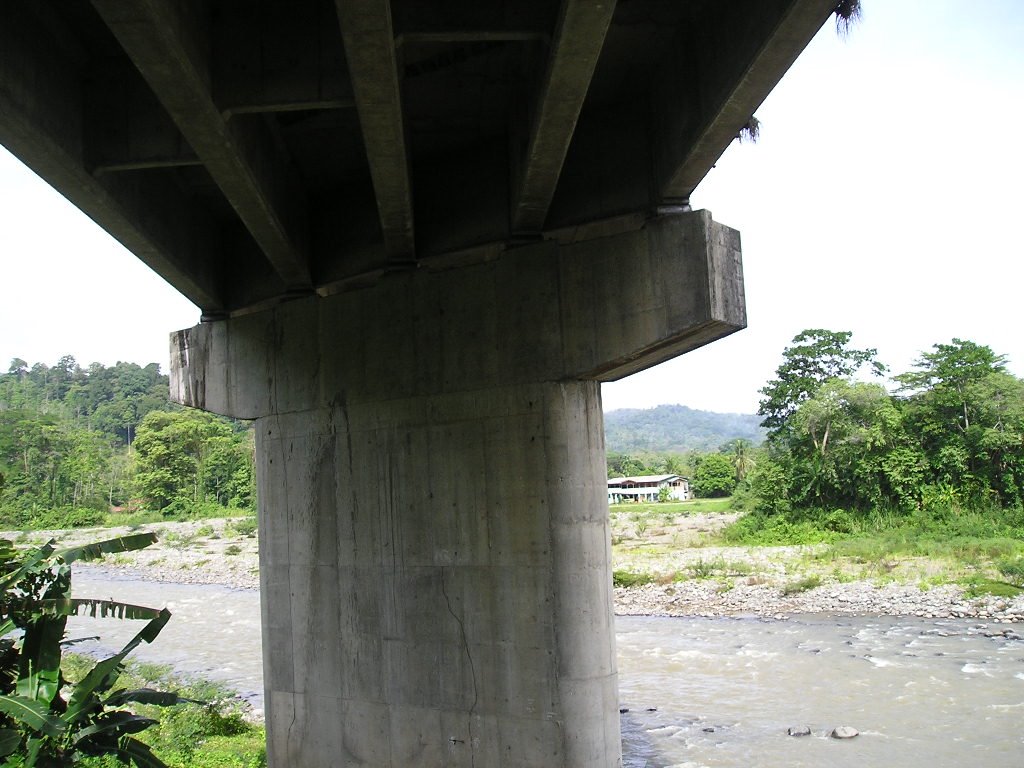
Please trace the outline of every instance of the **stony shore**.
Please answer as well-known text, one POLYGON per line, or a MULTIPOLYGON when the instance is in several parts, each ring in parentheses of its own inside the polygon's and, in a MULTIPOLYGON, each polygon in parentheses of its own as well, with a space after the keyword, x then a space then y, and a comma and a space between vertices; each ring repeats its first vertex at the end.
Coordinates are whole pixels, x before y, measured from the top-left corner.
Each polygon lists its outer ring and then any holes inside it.
MULTIPOLYGON (((810 613, 980 619, 994 623, 1024 623, 1024 595, 1012 599, 989 596, 967 598, 961 585, 945 584, 924 589, 916 585, 889 580, 823 577, 819 586, 793 591, 792 560, 799 548, 714 548, 691 547, 672 552, 671 570, 684 572, 698 563, 748 564, 751 575, 726 578, 663 579, 658 582, 614 590, 616 613, 623 615, 704 616, 751 615, 782 618, 788 615, 810 613)), ((105 557, 101 566, 130 570, 143 579, 177 583, 219 584, 242 588, 259 588, 257 537, 242 523, 228 519, 145 525, 158 536, 158 543, 144 550, 105 557)), ((27 536, 15 533, 0 535, 15 539, 21 544, 40 543, 54 537, 63 547, 135 532, 126 528, 65 531, 36 531, 27 536)), ((635 566, 636 558, 628 551, 616 551, 615 568, 635 566)))
POLYGON ((989 596, 967 599, 962 588, 954 585, 943 585, 925 591, 914 586, 895 584, 876 585, 866 581, 827 584, 795 594, 787 595, 778 586, 740 584, 727 589, 718 583, 702 580, 692 580, 665 585, 653 584, 615 589, 615 610, 620 615, 698 616, 750 615, 785 619, 787 615, 812 613, 858 615, 912 616, 928 618, 970 618, 995 623, 1024 623, 1024 600, 1019 596, 1011 600, 989 596))

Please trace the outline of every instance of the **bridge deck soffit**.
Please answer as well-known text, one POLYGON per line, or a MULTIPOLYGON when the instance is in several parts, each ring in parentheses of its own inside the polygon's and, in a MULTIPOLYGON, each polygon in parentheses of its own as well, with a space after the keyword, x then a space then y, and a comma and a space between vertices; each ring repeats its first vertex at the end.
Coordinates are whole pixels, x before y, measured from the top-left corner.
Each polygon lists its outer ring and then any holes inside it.
POLYGON ((238 315, 299 295, 334 293, 371 283, 389 272, 422 266, 455 267, 537 239, 587 239, 639 226, 665 203, 685 200, 831 13, 836 0, 520 0, 276 0, 255 5, 243 0, 68 0, 60 4, 7 0, 0 5, 0 142, 211 316, 238 315))

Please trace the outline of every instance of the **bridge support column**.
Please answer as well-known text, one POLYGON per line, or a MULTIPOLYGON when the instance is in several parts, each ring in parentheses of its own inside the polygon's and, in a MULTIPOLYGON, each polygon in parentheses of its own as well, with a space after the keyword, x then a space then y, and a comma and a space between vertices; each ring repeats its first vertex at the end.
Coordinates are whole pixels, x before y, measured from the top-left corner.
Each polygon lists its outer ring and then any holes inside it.
POLYGON ((744 324, 738 237, 701 212, 649 222, 645 229, 579 244, 538 243, 480 264, 396 275, 362 291, 299 300, 262 313, 196 327, 172 336, 172 394, 183 404, 256 420, 268 753, 274 768, 435 766, 612 768, 621 765, 600 384, 734 331, 744 324))

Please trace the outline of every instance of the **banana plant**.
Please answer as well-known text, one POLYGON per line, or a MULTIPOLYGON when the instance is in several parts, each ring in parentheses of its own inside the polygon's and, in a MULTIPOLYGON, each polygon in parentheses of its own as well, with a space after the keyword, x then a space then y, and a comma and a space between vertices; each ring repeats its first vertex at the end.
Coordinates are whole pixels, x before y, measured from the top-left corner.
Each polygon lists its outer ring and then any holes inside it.
POLYGON ((116 687, 126 657, 143 642, 152 643, 171 616, 169 612, 115 601, 71 598, 71 563, 99 558, 105 554, 139 550, 157 541, 153 533, 142 533, 59 550, 53 541, 26 552, 18 552, 10 540, 0 540, 0 767, 49 768, 73 765, 86 756, 113 755, 123 764, 159 768, 165 764, 141 741, 133 736, 157 722, 131 713, 126 707, 133 703, 167 706, 187 701, 176 694, 147 689, 129 690, 116 687), (117 654, 96 663, 79 682, 71 686, 61 673, 62 649, 70 642, 64 638, 68 616, 83 614, 148 622, 117 654))

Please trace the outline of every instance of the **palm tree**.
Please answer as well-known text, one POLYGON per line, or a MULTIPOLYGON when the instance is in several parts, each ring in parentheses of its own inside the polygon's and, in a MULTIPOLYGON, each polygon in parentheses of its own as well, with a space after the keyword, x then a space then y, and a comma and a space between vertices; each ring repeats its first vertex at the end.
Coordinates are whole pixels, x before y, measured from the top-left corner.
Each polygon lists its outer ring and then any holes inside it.
POLYGON ((736 438, 725 445, 726 452, 729 456, 734 468, 737 483, 742 482, 751 469, 755 466, 755 462, 751 456, 752 444, 748 439, 736 438))

